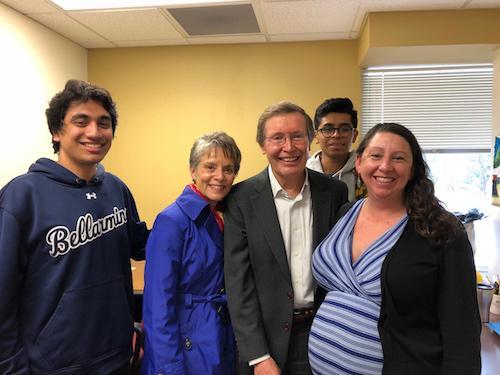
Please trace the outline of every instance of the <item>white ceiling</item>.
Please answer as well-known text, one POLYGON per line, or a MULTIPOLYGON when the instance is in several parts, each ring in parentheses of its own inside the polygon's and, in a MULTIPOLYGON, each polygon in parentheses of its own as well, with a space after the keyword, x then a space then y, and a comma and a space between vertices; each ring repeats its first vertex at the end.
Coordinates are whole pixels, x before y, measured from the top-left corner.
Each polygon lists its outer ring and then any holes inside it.
MULTIPOLYGON (((228 4, 251 4, 261 32, 253 33, 210 35, 189 35, 175 19, 166 6, 104 11, 64 11, 49 0, 0 0, 4 4, 35 20, 58 33, 86 48, 99 48, 232 43, 243 43, 353 39, 357 38, 364 19, 368 12, 420 10, 500 8, 500 0, 236 0, 228 4)), ((225 22, 223 17, 213 17, 203 22, 225 22)), ((211 6, 224 7, 221 4, 211 6)))

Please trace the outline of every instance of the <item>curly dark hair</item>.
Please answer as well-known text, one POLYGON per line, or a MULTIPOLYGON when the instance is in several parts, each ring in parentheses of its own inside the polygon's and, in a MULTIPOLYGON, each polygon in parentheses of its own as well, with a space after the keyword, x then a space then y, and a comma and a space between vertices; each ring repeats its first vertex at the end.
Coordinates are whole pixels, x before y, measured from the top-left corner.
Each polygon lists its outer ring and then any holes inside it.
POLYGON ((410 147, 413 159, 413 173, 405 188, 405 202, 408 214, 414 225, 416 232, 421 236, 425 238, 434 246, 442 246, 446 244, 455 237, 459 232, 464 230, 463 227, 455 216, 443 208, 441 202, 435 197, 434 190, 434 185, 428 176, 429 169, 423 157, 422 151, 414 134, 408 128, 396 123, 380 123, 370 129, 366 135, 362 139, 356 152, 360 157, 376 133, 387 132, 395 134, 406 140, 410 147))
MULTIPOLYGON (((68 80, 63 91, 59 92, 50 100, 49 105, 45 112, 50 133, 53 135, 58 133, 61 129, 63 125, 63 121, 67 111, 71 104, 76 103, 83 103, 92 100, 101 104, 104 109, 108 112, 111 118, 113 136, 117 125, 117 120, 118 116, 115 103, 112 98, 109 92, 105 89, 81 80, 68 80)), ((54 153, 59 152, 60 146, 60 142, 52 141, 54 153)))
POLYGON ((350 115, 353 128, 356 129, 358 123, 357 112, 358 111, 354 110, 352 101, 348 98, 330 98, 332 99, 327 99, 317 107, 314 118, 314 129, 317 130, 321 122, 321 119, 330 113, 344 113, 350 115))

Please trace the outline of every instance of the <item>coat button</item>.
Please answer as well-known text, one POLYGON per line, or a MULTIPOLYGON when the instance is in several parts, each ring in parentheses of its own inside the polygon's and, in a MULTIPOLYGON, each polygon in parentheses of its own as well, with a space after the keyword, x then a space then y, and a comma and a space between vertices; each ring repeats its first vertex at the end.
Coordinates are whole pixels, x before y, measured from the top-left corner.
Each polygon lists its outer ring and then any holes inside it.
POLYGON ((285 331, 289 331, 290 327, 288 322, 285 322, 283 325, 284 332, 285 331))
POLYGON ((184 345, 185 345, 186 350, 190 350, 192 348, 192 344, 189 338, 186 338, 185 341, 184 345))
POLYGON ((287 297, 289 300, 293 299, 293 292, 289 291, 287 293, 287 297))

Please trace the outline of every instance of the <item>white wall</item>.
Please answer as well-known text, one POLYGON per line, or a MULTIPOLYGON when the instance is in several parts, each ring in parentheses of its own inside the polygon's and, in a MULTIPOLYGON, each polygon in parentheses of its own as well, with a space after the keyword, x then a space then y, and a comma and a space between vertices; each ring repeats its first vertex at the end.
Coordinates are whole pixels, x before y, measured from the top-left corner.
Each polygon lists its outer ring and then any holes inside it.
POLYGON ((44 114, 48 102, 52 96, 63 88, 66 81, 71 78, 87 80, 87 50, 4 5, 0 4, 0 135, 1 142, 0 153, 0 188, 12 178, 27 171, 30 164, 41 156, 54 158, 51 145, 51 140, 44 114))

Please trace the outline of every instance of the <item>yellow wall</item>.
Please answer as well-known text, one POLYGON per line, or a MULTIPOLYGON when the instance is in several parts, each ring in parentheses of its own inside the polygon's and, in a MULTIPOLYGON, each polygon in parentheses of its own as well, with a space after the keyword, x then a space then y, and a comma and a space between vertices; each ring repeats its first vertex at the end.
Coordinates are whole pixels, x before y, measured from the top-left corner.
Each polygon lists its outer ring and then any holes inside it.
POLYGON ((66 81, 71 78, 87 79, 87 50, 32 20, 0 3, 0 82, 1 86, 0 95, 1 116, 0 131, 2 142, 0 149, 0 188, 14 177, 27 171, 30 164, 41 156, 54 158, 51 142, 51 137, 47 127, 44 112, 50 99, 55 93, 63 88, 66 81))
POLYGON ((357 62, 357 41, 330 41, 326 42, 192 46, 89 50, 89 80, 110 89, 118 105, 119 124, 113 146, 104 163, 107 169, 121 177, 133 192, 141 215, 151 224, 158 212, 173 201, 190 179, 188 169, 188 156, 193 140, 205 132, 223 130, 235 138, 243 154, 242 166, 238 180, 251 176, 265 167, 266 161, 255 140, 257 118, 266 107, 280 100, 290 100, 304 107, 312 116, 317 105, 327 97, 344 96, 352 98, 356 107, 360 107, 360 74, 357 62))
POLYGON ((370 29, 370 47, 410 46, 427 45, 472 44, 487 44, 500 43, 500 9, 475 10, 429 11, 393 12, 370 13, 369 17, 370 21, 368 25, 370 29))
POLYGON ((392 12, 370 13, 367 17, 360 33, 359 44, 358 65, 364 67, 382 65, 475 63, 492 62, 493 51, 500 43, 500 9, 491 9, 485 10, 478 9, 474 10, 418 11, 406 12, 392 12))
POLYGON ((120 119, 114 146, 105 162, 107 168, 125 180, 135 195, 141 214, 151 223, 157 212, 174 200, 189 179, 187 160, 189 150, 194 139, 203 133, 214 130, 223 130, 234 136, 243 153, 242 167, 238 181, 259 172, 267 164, 255 141, 256 120, 265 107, 280 100, 288 99, 302 105, 312 116, 317 105, 325 98, 339 96, 350 97, 358 110, 361 104, 360 67, 377 65, 423 63, 458 63, 491 62, 494 46, 500 45, 500 10, 485 10, 465 10, 371 13, 365 21, 359 40, 289 43, 160 47, 142 48, 98 49, 89 51, 88 67, 90 80, 111 90, 119 106, 120 119))
MULTIPOLYGON (((358 41, 358 65, 364 67, 382 65, 424 64, 445 64, 494 63, 494 77, 499 76, 500 21, 500 9, 475 9, 468 10, 424 11, 370 13, 365 20, 358 41)), ((500 134, 500 126, 498 108, 494 105, 493 114, 492 135, 500 134)), ((498 87, 494 86, 493 98, 494 102, 498 100, 498 87)))
POLYGON ((358 63, 361 67, 370 47, 370 32, 371 28, 370 21, 370 16, 368 15, 365 19, 363 24, 361 28, 360 34, 358 40, 358 63))

